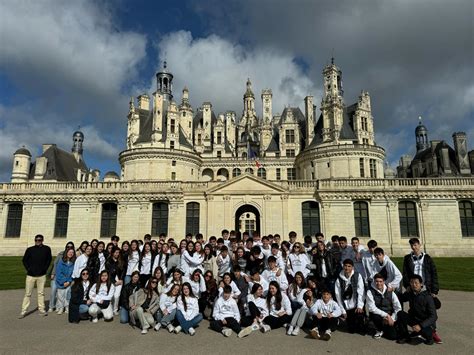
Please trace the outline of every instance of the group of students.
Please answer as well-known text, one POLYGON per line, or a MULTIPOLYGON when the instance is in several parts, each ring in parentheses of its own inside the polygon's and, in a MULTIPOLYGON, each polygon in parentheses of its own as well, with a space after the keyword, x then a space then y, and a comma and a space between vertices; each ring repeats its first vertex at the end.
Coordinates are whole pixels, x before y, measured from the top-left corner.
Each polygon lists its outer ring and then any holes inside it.
MULTIPOLYGON (((435 265, 429 255, 422 252, 420 241, 416 237, 409 240, 412 252, 404 257, 402 273, 373 239, 369 241, 365 250, 357 237, 352 238, 350 247, 345 237, 333 236, 330 242, 325 242, 323 233, 317 233, 315 242, 309 235, 300 243, 295 232, 289 232, 289 241, 282 241, 279 235, 237 234, 223 230, 221 238, 211 237, 206 243, 200 233, 194 237, 190 233, 178 243, 162 234, 156 241, 146 234, 143 240, 124 241, 119 247, 119 236, 113 236, 109 244, 97 240, 83 241, 78 249, 69 241, 56 258, 51 273, 51 296, 49 311, 66 312, 71 323, 89 319, 95 324, 101 316, 107 321, 118 315, 121 322, 139 327, 142 334, 166 328, 170 333, 184 332, 193 336, 204 317, 210 321, 210 328, 228 337, 235 332, 240 337, 245 337, 257 329, 265 333, 273 329, 285 328, 288 336, 297 336, 303 328, 314 338, 328 341, 335 330, 343 326, 351 333, 370 334, 377 339, 383 337, 402 343, 441 343, 436 327, 438 300, 438 279, 435 265), (409 302, 408 311, 403 311, 403 302, 409 302)), ((30 269, 26 250, 24 259, 25 269, 30 269)))

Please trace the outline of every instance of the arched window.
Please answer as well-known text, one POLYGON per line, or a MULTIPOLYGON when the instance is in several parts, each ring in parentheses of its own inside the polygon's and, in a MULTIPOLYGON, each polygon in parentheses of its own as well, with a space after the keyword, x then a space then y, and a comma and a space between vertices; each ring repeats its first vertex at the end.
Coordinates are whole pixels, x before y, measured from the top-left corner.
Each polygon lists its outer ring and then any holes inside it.
POLYGON ((198 232, 199 234, 199 228, 200 208, 200 204, 196 202, 190 202, 186 204, 186 233, 191 233, 194 237, 198 232))
POLYGON ((55 222, 54 237, 64 238, 67 237, 68 218, 69 212, 69 204, 67 203, 58 203, 56 206, 56 215, 55 222))
POLYGON ((319 204, 314 201, 307 201, 302 203, 302 216, 303 234, 304 236, 309 235, 313 236, 320 231, 320 221, 319 204))
POLYGON ((266 179, 266 172, 265 168, 261 167, 259 168, 258 168, 257 172, 257 176, 263 179, 266 179))
POLYGON ((232 171, 232 177, 236 177, 241 175, 241 170, 238 168, 234 168, 232 171))
POLYGON ((156 237, 162 233, 168 234, 168 204, 165 202, 158 202, 153 204, 152 215, 152 227, 151 234, 156 237))
POLYGON ((364 201, 356 201, 353 206, 354 210, 355 234, 358 237, 370 237, 370 229, 368 207, 368 203, 364 201))
POLYGON ((8 209, 7 222, 5 237, 20 237, 21 230, 22 218, 23 205, 19 203, 13 203, 8 205, 8 209))
POLYGON ((117 216, 117 203, 104 203, 102 206, 101 223, 101 227, 100 238, 109 238, 116 234, 117 216))
POLYGON ((460 201, 459 204, 460 221, 461 225, 462 237, 470 237, 474 236, 474 218, 473 203, 470 201, 460 201))
POLYGON ((417 219, 416 206, 414 202, 410 201, 400 201, 399 204, 399 217, 401 237, 411 238, 412 237, 418 237, 418 223, 417 219))
POLYGON ((245 173, 248 173, 253 175, 254 174, 254 170, 251 168, 246 168, 245 171, 245 173))

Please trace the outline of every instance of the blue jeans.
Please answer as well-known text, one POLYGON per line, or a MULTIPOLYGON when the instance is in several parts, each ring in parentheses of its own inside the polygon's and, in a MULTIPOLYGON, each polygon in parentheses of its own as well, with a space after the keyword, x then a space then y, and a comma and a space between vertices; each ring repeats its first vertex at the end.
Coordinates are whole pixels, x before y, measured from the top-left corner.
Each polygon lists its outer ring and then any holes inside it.
MULTIPOLYGON (((51 280, 50 287, 51 287, 50 300, 49 305, 49 309, 51 309, 56 308, 57 292, 57 286, 55 280, 51 280)), ((67 298, 70 299, 70 298, 71 297, 67 298)))
POLYGON ((86 304, 82 304, 80 305, 79 306, 79 314, 88 314, 89 308, 90 307, 86 304))
POLYGON ((190 320, 186 320, 183 315, 179 309, 176 313, 176 318, 178 321, 184 333, 188 334, 190 328, 194 328, 196 326, 202 321, 203 317, 201 313, 200 313, 192 319, 190 320))
POLYGON ((129 323, 129 311, 123 307, 120 307, 120 323, 125 324, 129 323))
POLYGON ((174 309, 169 313, 166 316, 164 316, 160 308, 160 310, 157 311, 156 316, 157 323, 160 323, 165 327, 172 323, 175 318, 176 314, 176 309, 174 309))

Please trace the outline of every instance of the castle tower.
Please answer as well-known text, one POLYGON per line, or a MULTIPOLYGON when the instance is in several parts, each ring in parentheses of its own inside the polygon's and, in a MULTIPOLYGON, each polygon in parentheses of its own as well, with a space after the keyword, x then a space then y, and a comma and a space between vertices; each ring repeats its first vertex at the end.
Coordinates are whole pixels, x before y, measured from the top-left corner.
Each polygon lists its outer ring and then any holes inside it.
POLYGON ((331 59, 331 64, 325 67, 323 71, 324 85, 324 96, 322 100, 321 107, 323 118, 323 141, 326 142, 338 141, 339 135, 343 120, 343 105, 342 72, 334 63, 334 58, 331 59))
POLYGON ((12 183, 23 182, 27 182, 29 178, 29 173, 31 162, 31 153, 24 147, 18 149, 14 154, 12 173, 11 180, 12 183))
POLYGON ((83 161, 82 160, 84 134, 80 131, 75 131, 73 135, 73 143, 72 152, 74 155, 77 162, 83 161))
POLYGON ((371 145, 375 145, 374 136, 373 117, 371 113, 371 105, 370 96, 367 91, 362 91, 360 95, 357 103, 357 107, 353 119, 353 128, 358 140, 358 144, 371 145))
POLYGON ((189 102, 189 90, 185 86, 182 92, 182 97, 181 104, 179 108, 180 112, 180 124, 183 131, 189 143, 193 143, 193 129, 192 125, 193 117, 193 110, 189 102))
POLYGON ((429 146, 428 135, 428 131, 426 127, 422 124, 422 119, 420 115, 419 119, 419 123, 415 130, 416 142, 416 146, 417 152, 420 151, 427 149, 429 146))
MULTIPOLYGON (((138 138, 139 134, 139 116, 136 111, 133 97, 131 97, 129 105, 129 110, 127 124, 127 149, 133 148, 133 145, 138 138)), ((138 96, 139 108, 145 109, 145 107, 149 107, 149 97, 146 94, 138 96)))
POLYGON ((270 124, 272 119, 272 90, 270 89, 263 89, 262 92, 261 96, 262 102, 262 107, 263 113, 262 111, 263 124, 270 124))
POLYGON ((314 136, 315 122, 314 113, 315 107, 313 103, 313 96, 306 96, 304 100, 305 104, 305 114, 307 130, 306 139, 306 146, 308 146, 313 140, 314 136))
POLYGON ((163 99, 166 101, 171 101, 173 97, 172 92, 172 84, 173 76, 167 69, 167 63, 166 60, 163 64, 163 69, 162 67, 161 71, 156 74, 157 82, 157 91, 161 93, 163 95, 163 99))

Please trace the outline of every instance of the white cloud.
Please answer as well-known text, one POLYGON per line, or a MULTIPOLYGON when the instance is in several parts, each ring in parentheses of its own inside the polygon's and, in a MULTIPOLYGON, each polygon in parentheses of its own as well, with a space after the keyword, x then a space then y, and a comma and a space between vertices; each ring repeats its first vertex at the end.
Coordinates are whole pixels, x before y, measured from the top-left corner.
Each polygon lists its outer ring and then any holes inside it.
MULTIPOLYGON (((321 93, 310 79, 299 67, 294 61, 294 57, 288 52, 284 53, 273 48, 259 47, 251 50, 215 35, 204 38, 193 38, 190 32, 180 31, 169 34, 161 39, 158 44, 161 59, 166 58, 169 70, 174 74, 174 96, 179 102, 182 88, 186 85, 190 91, 190 99, 194 107, 198 107, 205 101, 211 101, 216 113, 233 110, 239 115, 243 108, 243 95, 245 91, 247 78, 251 79, 254 93, 256 97, 257 109, 261 107, 260 91, 265 88, 271 88, 273 92, 274 113, 281 112, 285 105, 289 105, 303 107, 303 98, 308 95, 314 95, 317 104, 321 93)), ((153 83, 152 90, 156 89, 157 84, 153 83)))

